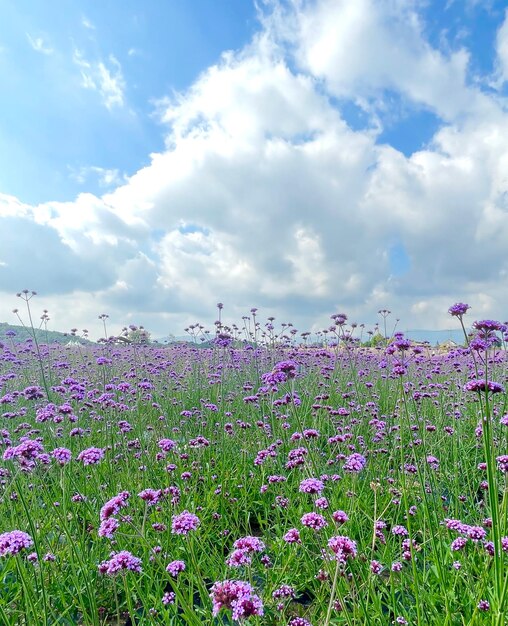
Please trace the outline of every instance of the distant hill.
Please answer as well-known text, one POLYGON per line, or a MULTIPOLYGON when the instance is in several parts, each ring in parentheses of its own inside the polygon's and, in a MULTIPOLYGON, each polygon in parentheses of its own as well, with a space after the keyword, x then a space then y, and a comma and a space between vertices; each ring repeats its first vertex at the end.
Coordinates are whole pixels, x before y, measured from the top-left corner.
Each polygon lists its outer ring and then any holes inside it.
MULTIPOLYGON (((35 329, 37 341, 41 343, 59 343, 66 344, 70 342, 85 344, 91 343, 91 342, 78 336, 74 336, 69 333, 64 333, 56 331, 46 331, 43 329, 35 329)), ((33 338, 31 329, 28 329, 20 325, 14 325, 0 322, 0 341, 7 342, 21 343, 30 338, 33 338), (9 335, 15 333, 11 336, 9 335)))
POLYGON ((404 331, 405 336, 415 341, 422 342, 427 342, 432 346, 446 342, 451 340, 459 345, 463 345, 465 342, 463 331, 460 329, 455 329, 453 330, 410 330, 404 331))

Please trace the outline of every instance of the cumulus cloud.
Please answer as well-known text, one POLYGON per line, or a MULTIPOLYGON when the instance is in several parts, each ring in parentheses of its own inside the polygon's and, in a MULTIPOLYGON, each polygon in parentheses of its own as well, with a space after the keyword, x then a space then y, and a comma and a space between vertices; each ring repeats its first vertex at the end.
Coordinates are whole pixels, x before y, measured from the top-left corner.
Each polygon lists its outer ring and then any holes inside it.
MULTIPOLYGON (((242 51, 225 53, 217 64, 205 70, 189 89, 159 101, 157 109, 166 137, 165 150, 151 156, 150 164, 123 181, 116 170, 84 169, 82 176, 104 176, 112 188, 100 198, 86 192, 70 203, 49 202, 32 208, 6 196, 0 204, 0 231, 16 235, 6 249, 0 241, 0 276, 7 289, 31 288, 61 295, 76 320, 66 325, 93 325, 82 318, 96 305, 97 312, 108 311, 123 321, 140 322, 162 335, 198 320, 213 320, 215 303, 221 300, 237 319, 255 305, 303 330, 329 323, 328 315, 341 309, 358 321, 374 321, 379 308, 389 308, 410 327, 449 327, 446 309, 455 300, 470 301, 475 315, 505 317, 508 298, 499 287, 508 275, 506 244, 508 240, 508 114, 501 99, 469 83, 467 49, 445 55, 427 41, 417 4, 409 0, 270 3, 271 11, 262 18, 263 28, 242 51), (376 115, 388 92, 433 111, 440 121, 439 129, 426 147, 408 156, 380 140, 376 115), (371 116, 364 128, 352 128, 344 111, 346 102, 358 103, 371 116), (394 245, 409 259, 402 269, 393 266, 394 245), (33 249, 27 237, 38 239, 42 249, 33 249)), ((112 107, 124 101, 106 88, 99 65, 76 55, 85 86, 100 91, 112 107)), ((501 64, 503 28, 498 33, 498 54, 501 64)), ((110 60, 113 74, 122 69, 110 60)))

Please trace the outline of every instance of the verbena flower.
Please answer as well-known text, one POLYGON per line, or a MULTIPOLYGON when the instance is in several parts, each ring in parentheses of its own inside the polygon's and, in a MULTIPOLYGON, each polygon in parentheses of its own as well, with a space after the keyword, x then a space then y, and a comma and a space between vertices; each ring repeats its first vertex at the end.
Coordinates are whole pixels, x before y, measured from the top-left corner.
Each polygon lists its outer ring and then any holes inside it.
POLYGON ((123 508, 129 503, 127 501, 130 496, 129 492, 123 491, 118 494, 105 503, 100 512, 100 519, 103 520, 115 515, 123 508))
POLYGON ((18 530, 14 530, 12 531, 6 532, 0 535, 0 556, 13 556, 25 549, 29 548, 34 545, 32 538, 25 532, 18 530))
POLYGON ((141 565, 141 559, 134 556, 128 551, 125 550, 120 552, 112 554, 110 559, 102 562, 98 567, 100 573, 113 576, 123 571, 131 571, 137 573, 141 573, 142 570, 141 565))
POLYGON ((301 523, 305 526, 314 530, 320 530, 328 525, 328 523, 324 517, 320 514, 314 512, 310 512, 303 515, 301 519, 301 523))
POLYGON ((313 494, 320 494, 323 490, 325 486, 321 480, 314 478, 308 478, 303 480, 302 480, 299 487, 299 491, 302 493, 313 494))
POLYGON ((478 380, 474 379, 467 382, 463 387, 464 391, 481 392, 487 391, 493 394, 498 393, 504 393, 505 389, 501 384, 496 382, 483 379, 478 380))
POLYGON ((214 617, 218 615, 219 611, 223 609, 228 609, 232 610, 232 616, 233 620, 240 620, 252 616, 263 616, 263 605, 260 598, 255 594, 251 585, 247 582, 239 580, 224 580, 226 581, 217 582, 212 586, 210 595, 213 605, 212 613, 214 617))
POLYGON ((452 316, 460 318, 471 308, 470 305, 463 303, 460 303, 460 302, 453 305, 448 309, 448 313, 452 316))
POLYGON ((181 513, 172 517, 172 534, 187 535, 191 531, 196 530, 200 524, 200 520, 196 515, 189 512, 185 510, 181 513))
POLYGON ((184 561, 180 560, 174 560, 167 565, 166 570, 168 572, 173 576, 176 577, 182 572, 186 569, 186 565, 184 561))
POLYGON ((328 544, 329 547, 334 554, 336 559, 344 564, 349 559, 355 558, 357 554, 357 546, 355 541, 346 536, 334 536, 329 539, 328 544))
POLYGON ((85 466, 97 464, 103 459, 105 454, 104 449, 101 448, 91 447, 80 452, 77 458, 80 462, 81 460, 85 466))

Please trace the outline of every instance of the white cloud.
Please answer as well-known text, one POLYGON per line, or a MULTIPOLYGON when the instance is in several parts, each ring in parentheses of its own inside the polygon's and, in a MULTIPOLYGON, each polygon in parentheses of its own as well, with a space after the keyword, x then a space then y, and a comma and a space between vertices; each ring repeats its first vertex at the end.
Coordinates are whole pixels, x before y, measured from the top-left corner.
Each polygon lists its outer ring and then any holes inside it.
POLYGON ((116 107, 123 107, 125 103, 125 94, 126 84, 123 75, 121 65, 114 55, 109 55, 107 63, 102 60, 92 62, 86 59, 81 51, 75 49, 73 57, 74 63, 79 67, 81 75, 81 86, 86 89, 91 89, 95 90, 100 94, 103 104, 110 110, 116 107))
POLYGON ((84 28, 91 30, 95 30, 95 26, 86 16, 82 16, 81 23, 84 28))
POLYGON ((496 42, 497 64, 497 80, 499 87, 508 80, 508 9, 506 9, 503 22, 497 33, 496 42))
MULTIPOLYGON (((61 295, 49 302, 55 327, 94 325, 83 318, 91 312, 108 312, 123 325, 129 319, 166 335, 198 320, 213 320, 215 303, 222 300, 237 320, 254 305, 305 330, 315 323, 329 325, 329 314, 342 309, 359 322, 375 320, 377 309, 388 308, 409 327, 450 327, 447 309, 456 300, 470 301, 473 315, 506 317, 508 296, 500 287, 508 276, 506 245, 508 238, 508 114, 501 100, 468 84, 468 51, 446 55, 427 42, 416 2, 396 0, 346 2, 323 0, 304 3, 294 1, 291 14, 279 7, 264 19, 264 28, 242 52, 224 54, 219 63, 203 72, 189 89, 159 102, 158 112, 167 132, 165 149, 131 177, 121 179, 118 170, 89 167, 73 173, 84 181, 94 175, 112 188, 100 198, 85 192, 72 202, 48 202, 34 208, 9 197, 0 198, 0 220, 4 220, 12 242, 2 255, 1 280, 14 290, 26 287, 61 295), (407 156, 389 145, 378 143, 378 130, 371 125, 356 131, 343 119, 342 102, 358 102, 375 118, 388 90, 405 102, 433 109, 442 126, 425 148, 407 156), (408 258, 407 268, 397 273, 391 253, 395 244, 403 248, 408 258), (51 255, 35 250, 26 237, 36 238, 51 255)), ((100 67, 76 53, 85 86, 107 94, 100 67)))
POLYGON ((96 166, 83 166, 79 168, 74 168, 69 166, 69 177, 82 185, 86 184, 91 179, 95 179, 101 188, 109 188, 120 185, 126 178, 118 169, 114 168, 109 169, 96 166))
POLYGON ((53 54, 54 50, 50 46, 42 37, 33 37, 27 33, 26 35, 29 42, 34 51, 45 55, 49 55, 53 54))

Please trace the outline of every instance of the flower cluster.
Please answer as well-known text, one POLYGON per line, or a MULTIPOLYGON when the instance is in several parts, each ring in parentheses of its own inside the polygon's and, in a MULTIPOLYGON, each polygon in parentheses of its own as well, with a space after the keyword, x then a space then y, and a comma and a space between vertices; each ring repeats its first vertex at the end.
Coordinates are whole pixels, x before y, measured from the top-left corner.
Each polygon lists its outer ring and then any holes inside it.
POLYGON ((252 616, 263 616, 263 605, 261 599, 254 592, 253 588, 248 582, 237 580, 224 580, 226 581, 217 582, 212 586, 210 595, 213 605, 213 617, 217 616, 220 610, 224 609, 228 609, 232 610, 232 618, 237 621, 252 616))
POLYGON ((15 530, 7 532, 0 535, 0 556, 14 556, 24 549, 30 548, 34 543, 29 534, 19 530, 15 530))

